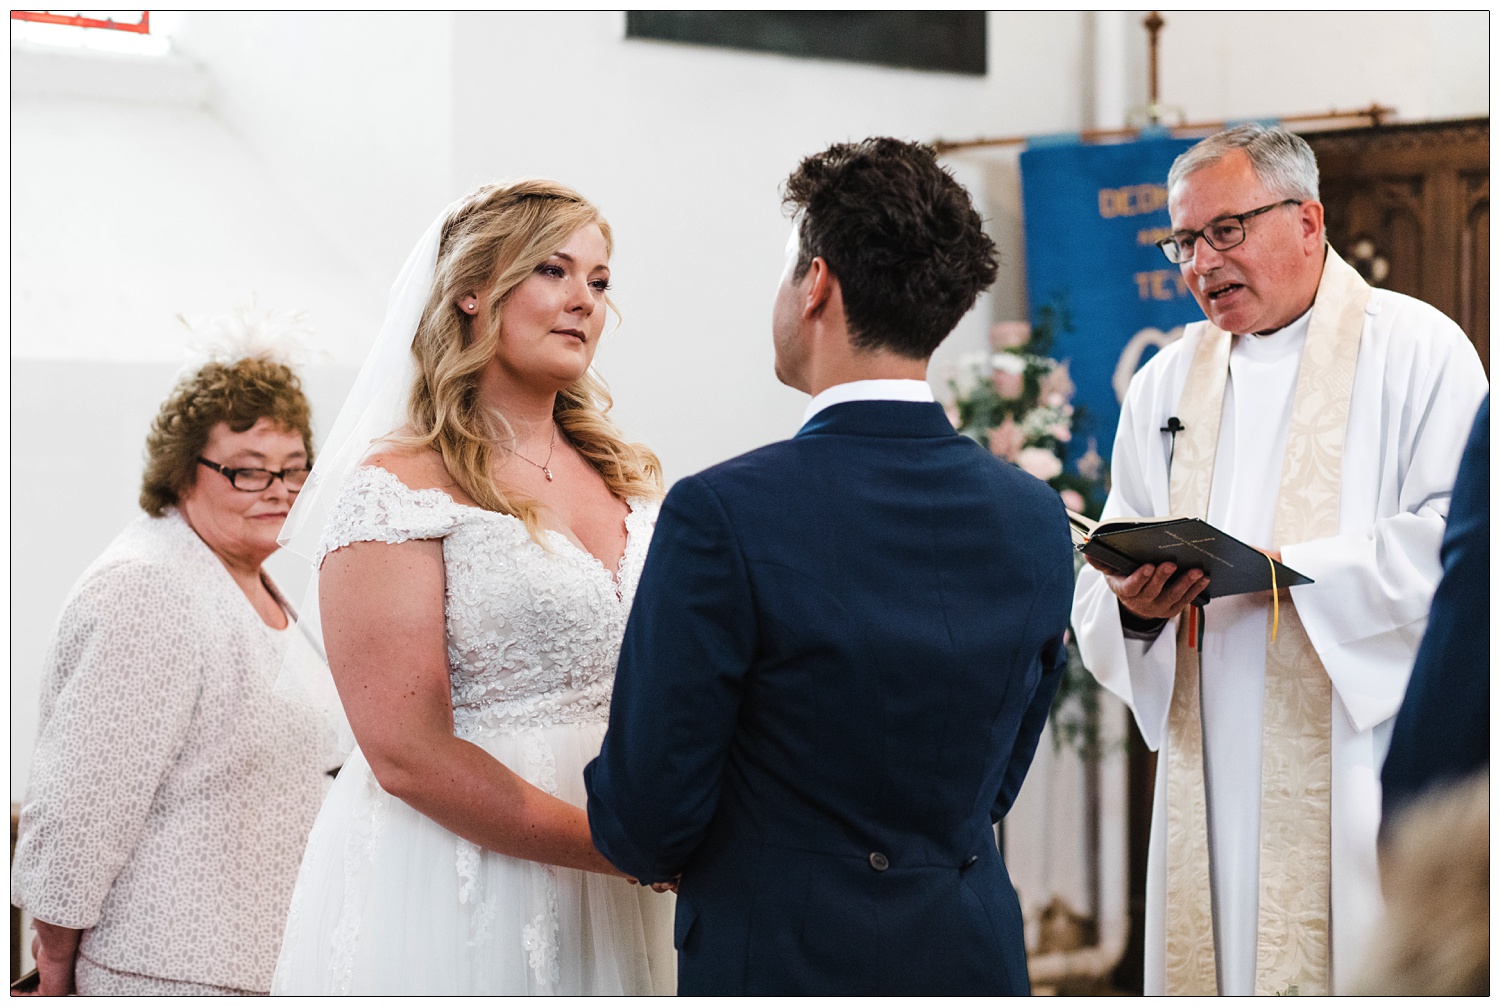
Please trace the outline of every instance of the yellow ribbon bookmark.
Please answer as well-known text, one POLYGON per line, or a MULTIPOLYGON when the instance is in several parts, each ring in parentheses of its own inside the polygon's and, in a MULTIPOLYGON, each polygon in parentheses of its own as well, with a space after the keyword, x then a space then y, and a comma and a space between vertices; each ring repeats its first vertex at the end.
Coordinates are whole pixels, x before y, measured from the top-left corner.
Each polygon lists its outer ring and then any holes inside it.
POLYGON ((1271 635, 1272 643, 1276 642, 1279 628, 1279 595, 1276 576, 1276 564, 1274 558, 1267 556, 1271 569, 1273 605, 1273 623, 1271 635))

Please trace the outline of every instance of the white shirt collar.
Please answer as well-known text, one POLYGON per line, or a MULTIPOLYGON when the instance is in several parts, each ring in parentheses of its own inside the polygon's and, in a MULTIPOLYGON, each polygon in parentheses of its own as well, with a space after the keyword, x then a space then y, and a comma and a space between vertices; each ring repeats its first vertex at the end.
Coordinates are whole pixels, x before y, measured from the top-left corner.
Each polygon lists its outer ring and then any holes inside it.
POLYGON ((873 401, 936 402, 935 396, 927 382, 913 379, 873 379, 849 382, 829 387, 814 397, 809 404, 803 418, 804 425, 818 413, 833 405, 855 401, 873 401))

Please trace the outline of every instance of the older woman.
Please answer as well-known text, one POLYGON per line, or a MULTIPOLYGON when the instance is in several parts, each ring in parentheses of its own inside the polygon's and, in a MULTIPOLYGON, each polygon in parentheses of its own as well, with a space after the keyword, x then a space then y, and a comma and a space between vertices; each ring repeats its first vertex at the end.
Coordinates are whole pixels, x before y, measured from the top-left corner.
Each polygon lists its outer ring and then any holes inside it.
POLYGON ((254 357, 208 364, 178 384, 151 426, 140 502, 146 514, 125 529, 83 575, 66 601, 45 663, 38 744, 14 858, 11 899, 35 917, 41 994, 263 993, 268 990, 297 866, 336 759, 331 734, 317 713, 271 694, 291 627, 288 606, 262 567, 311 464, 310 410, 294 371, 277 361, 254 357))

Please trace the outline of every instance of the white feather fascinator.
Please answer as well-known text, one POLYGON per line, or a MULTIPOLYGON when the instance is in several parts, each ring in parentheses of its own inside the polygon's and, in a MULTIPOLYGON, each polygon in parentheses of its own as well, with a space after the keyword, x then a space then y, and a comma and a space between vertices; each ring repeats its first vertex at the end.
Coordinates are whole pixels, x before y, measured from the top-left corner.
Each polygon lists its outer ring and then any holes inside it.
POLYGON ((282 311, 259 307, 253 298, 250 303, 223 315, 175 316, 192 333, 186 345, 188 359, 183 368, 184 373, 192 372, 211 362, 228 363, 244 359, 255 358, 278 362, 298 370, 309 364, 328 362, 331 358, 327 352, 314 349, 315 333, 308 324, 306 310, 282 311))

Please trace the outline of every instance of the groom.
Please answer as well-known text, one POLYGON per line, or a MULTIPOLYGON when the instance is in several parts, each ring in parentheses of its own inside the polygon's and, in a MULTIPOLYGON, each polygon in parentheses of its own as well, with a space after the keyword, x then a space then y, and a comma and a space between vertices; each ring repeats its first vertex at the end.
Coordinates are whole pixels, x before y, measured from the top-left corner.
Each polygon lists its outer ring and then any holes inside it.
POLYGON ((679 481, 665 500, 626 632, 602 754, 585 769, 593 840, 609 860, 644 883, 680 879, 675 936, 682 994, 1023 994, 1029 991, 1019 907, 991 828, 1010 808, 1031 760, 1062 666, 1074 571, 1064 509, 1052 489, 956 434, 924 380, 929 356, 996 276, 996 251, 964 189, 938 165, 930 148, 883 138, 834 146, 803 161, 785 185, 795 227, 773 313, 777 377, 813 397, 798 435, 679 481))

